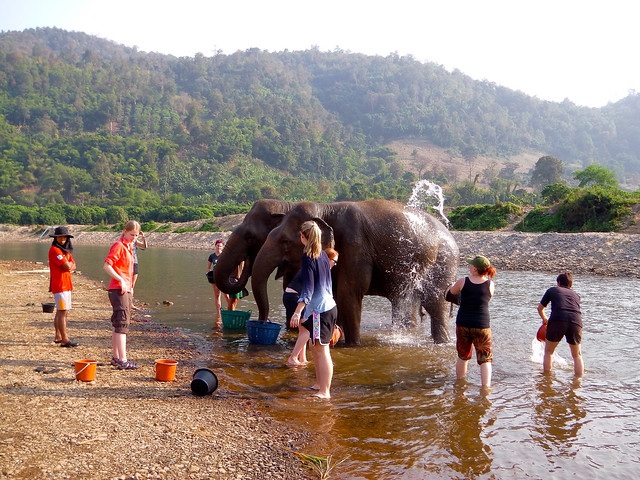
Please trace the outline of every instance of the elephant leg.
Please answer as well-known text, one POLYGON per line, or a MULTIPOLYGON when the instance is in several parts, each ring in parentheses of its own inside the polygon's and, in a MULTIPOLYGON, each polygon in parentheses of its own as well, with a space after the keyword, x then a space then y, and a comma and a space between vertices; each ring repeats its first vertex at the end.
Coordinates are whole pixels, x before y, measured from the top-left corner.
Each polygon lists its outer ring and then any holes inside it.
POLYGON ((436 298, 429 298, 423 306, 429 315, 431 320, 431 333, 434 343, 446 343, 450 341, 450 337, 448 323, 449 304, 442 295, 437 295, 436 298))
POLYGON ((360 330, 363 296, 353 295, 348 292, 341 292, 339 289, 336 301, 338 309, 338 323, 342 328, 344 333, 345 343, 348 346, 360 345, 360 330))

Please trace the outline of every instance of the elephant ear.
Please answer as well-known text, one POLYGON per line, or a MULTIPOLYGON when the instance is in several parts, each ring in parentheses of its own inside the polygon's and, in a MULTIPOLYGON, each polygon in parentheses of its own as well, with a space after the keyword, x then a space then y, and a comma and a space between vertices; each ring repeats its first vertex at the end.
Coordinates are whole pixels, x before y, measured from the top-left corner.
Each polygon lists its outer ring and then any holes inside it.
POLYGON ((314 217, 313 220, 317 223, 321 230, 322 234, 322 249, 331 248, 335 248, 335 241, 334 237, 333 228, 327 224, 324 220, 318 217, 314 217))

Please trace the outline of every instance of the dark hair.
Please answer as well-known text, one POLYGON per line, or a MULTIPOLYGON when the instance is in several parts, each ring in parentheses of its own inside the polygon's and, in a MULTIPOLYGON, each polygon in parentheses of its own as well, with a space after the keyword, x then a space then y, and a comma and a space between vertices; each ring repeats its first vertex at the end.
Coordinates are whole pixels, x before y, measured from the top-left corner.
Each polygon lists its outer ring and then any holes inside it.
POLYGON ((572 287, 573 279, 572 274, 569 272, 563 272, 556 278, 557 284, 563 287, 570 288, 572 287))

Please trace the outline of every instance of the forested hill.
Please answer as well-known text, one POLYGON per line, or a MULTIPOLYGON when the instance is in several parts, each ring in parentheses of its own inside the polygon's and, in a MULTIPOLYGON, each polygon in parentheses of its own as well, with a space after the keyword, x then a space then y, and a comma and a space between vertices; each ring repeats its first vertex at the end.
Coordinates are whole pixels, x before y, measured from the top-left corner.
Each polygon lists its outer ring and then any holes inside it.
POLYGON ((543 101, 485 81, 476 81, 458 71, 448 72, 441 66, 391 54, 386 57, 314 50, 271 53, 255 49, 225 55, 182 57, 143 52, 89 35, 52 28, 0 33, 0 203, 63 202, 73 204, 151 202, 165 201, 190 204, 213 202, 249 203, 263 197, 328 200, 379 197, 405 199, 417 174, 387 146, 396 141, 429 143, 471 163, 479 156, 494 158, 500 168, 525 150, 558 157, 565 165, 580 168, 594 162, 612 169, 624 185, 637 188, 640 182, 640 97, 635 94, 600 109, 543 101))

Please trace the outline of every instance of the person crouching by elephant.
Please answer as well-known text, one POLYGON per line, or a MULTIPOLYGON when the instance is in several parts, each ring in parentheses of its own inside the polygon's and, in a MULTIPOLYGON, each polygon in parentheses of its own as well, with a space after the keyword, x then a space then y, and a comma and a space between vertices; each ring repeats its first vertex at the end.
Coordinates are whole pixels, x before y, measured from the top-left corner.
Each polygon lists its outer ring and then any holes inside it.
MULTIPOLYGON (((298 304, 298 300, 299 294, 302 289, 302 270, 299 270, 287 286, 283 295, 283 303, 285 307, 286 323, 289 328, 291 318, 298 304)), ((303 365, 307 363, 306 350, 306 345, 309 339, 309 331, 305 328, 303 333, 300 328, 298 340, 287 362, 291 366, 303 365)), ((328 255, 330 268, 336 265, 338 260, 338 252, 332 248, 327 248, 323 251, 328 255)))
POLYGON ((333 366, 329 346, 337 318, 337 307, 332 292, 332 284, 329 258, 322 248, 320 227, 313 221, 307 221, 302 224, 300 231, 300 239, 303 246, 303 252, 301 265, 302 287, 297 306, 291 318, 290 325, 294 328, 299 326, 300 333, 296 345, 300 342, 306 343, 305 336, 310 339, 310 347, 313 355, 316 378, 316 383, 310 388, 318 390, 314 397, 326 399, 330 398, 330 390, 333 373, 333 366), (301 321, 303 310, 306 320, 301 321))
POLYGON ((477 361, 481 369, 481 382, 483 388, 490 388, 492 372, 492 348, 489 310, 488 305, 494 293, 494 288, 493 278, 496 272, 486 257, 478 255, 467 260, 469 267, 469 276, 458 279, 448 290, 452 295, 460 294, 460 305, 456 319, 456 347, 458 355, 456 366, 456 376, 459 381, 466 377, 468 360, 472 357, 472 346, 475 347, 477 361))
MULTIPOLYGON (((239 301, 244 295, 244 291, 239 292, 234 294, 225 294, 227 301, 228 310, 232 311, 236 310, 239 301)), ((242 270, 244 266, 244 261, 238 265, 234 275, 229 278, 232 283, 237 283, 241 274, 242 270)))

